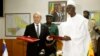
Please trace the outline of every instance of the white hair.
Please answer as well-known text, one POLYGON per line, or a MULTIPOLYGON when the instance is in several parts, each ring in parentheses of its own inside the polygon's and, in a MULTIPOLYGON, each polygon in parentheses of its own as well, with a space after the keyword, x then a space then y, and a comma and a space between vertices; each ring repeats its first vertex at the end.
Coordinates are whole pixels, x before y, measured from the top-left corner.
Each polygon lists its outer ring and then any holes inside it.
POLYGON ((37 11, 37 12, 34 13, 33 16, 38 15, 41 17, 41 13, 37 11))

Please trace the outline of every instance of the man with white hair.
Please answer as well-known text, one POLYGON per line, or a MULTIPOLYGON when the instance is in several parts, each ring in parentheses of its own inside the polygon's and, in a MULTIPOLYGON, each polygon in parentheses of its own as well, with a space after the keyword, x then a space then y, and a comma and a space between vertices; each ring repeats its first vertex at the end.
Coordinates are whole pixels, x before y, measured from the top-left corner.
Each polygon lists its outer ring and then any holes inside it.
POLYGON ((45 42, 47 41, 46 38, 49 34, 48 28, 43 25, 42 25, 40 21, 41 21, 41 14, 39 12, 35 12, 33 15, 33 17, 34 23, 31 24, 26 26, 26 30, 25 31, 24 36, 31 36, 29 37, 40 39, 39 41, 32 43, 28 42, 27 45, 27 47, 26 56, 40 56, 41 54, 45 54, 42 52, 45 52, 45 46, 46 48, 45 42))
POLYGON ((88 27, 85 21, 87 20, 81 15, 76 13, 75 10, 75 6, 76 6, 75 2, 74 2, 71 0, 69 0, 67 4, 67 10, 66 8, 68 15, 69 13, 70 17, 68 17, 66 22, 60 24, 59 33, 60 36, 64 37, 63 40, 64 40, 63 43, 63 51, 62 49, 63 53, 63 56, 87 56, 88 52, 88 49, 89 45, 88 47, 90 39, 90 35, 88 29, 88 27))

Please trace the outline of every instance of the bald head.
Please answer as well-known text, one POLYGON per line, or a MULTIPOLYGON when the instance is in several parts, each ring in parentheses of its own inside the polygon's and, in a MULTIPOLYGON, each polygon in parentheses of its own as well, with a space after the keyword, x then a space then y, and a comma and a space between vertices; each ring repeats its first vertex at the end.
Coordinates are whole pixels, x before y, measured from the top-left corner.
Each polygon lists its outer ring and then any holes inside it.
POLYGON ((41 15, 40 12, 35 12, 33 15, 34 24, 35 23, 37 24, 40 23, 41 19, 41 15))

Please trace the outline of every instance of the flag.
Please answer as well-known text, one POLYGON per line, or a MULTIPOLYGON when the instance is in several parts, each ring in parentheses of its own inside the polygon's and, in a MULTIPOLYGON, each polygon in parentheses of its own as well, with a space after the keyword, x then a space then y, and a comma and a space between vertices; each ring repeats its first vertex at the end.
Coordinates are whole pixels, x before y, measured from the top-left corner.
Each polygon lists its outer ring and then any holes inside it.
POLYGON ((89 44, 88 56, 96 56, 94 54, 93 47, 92 43, 89 44))
POLYGON ((3 38, 3 45, 2 49, 3 47, 3 52, 2 56, 8 56, 8 53, 5 41, 3 38))
POLYGON ((50 3, 49 6, 49 11, 51 15, 54 11, 54 3, 50 3))
MULTIPOLYGON (((88 37, 85 42, 86 46, 86 48, 85 49, 87 54, 84 56, 95 56, 94 53, 92 41, 90 37, 88 37)), ((89 36, 90 36, 90 35, 89 34, 89 36)))

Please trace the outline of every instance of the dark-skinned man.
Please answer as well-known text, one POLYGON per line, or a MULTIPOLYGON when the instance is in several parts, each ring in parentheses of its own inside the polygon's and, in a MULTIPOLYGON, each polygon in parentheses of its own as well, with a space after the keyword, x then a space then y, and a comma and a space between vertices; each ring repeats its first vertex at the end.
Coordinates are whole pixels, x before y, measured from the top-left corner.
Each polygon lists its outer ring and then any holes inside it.
POLYGON ((59 36, 62 36, 63 38, 63 56, 87 56, 88 52, 88 48, 89 46, 88 47, 90 39, 90 35, 88 29, 88 27, 85 21, 87 20, 81 15, 76 13, 75 8, 76 10, 75 6, 76 6, 75 2, 71 1, 73 0, 68 0, 67 7, 66 12, 67 10, 67 12, 70 17, 68 17, 66 22, 61 23, 59 27, 59 36))

